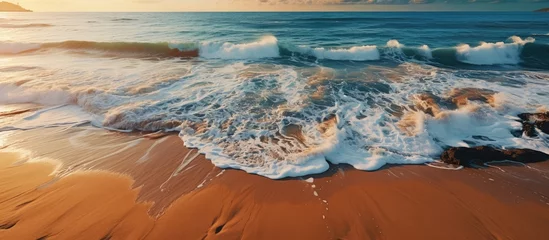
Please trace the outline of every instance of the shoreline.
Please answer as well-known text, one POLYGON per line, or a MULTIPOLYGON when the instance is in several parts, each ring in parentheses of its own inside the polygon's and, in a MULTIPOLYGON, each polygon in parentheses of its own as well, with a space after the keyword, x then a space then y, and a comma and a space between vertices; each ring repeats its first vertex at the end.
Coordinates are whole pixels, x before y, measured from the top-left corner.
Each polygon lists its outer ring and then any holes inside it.
POLYGON ((549 220, 549 162, 529 164, 525 167, 515 164, 496 165, 484 168, 468 168, 458 171, 442 170, 420 165, 390 165, 373 172, 364 172, 345 165, 332 165, 327 172, 304 178, 274 180, 236 170, 217 168, 195 150, 185 148, 177 134, 148 139, 138 134, 117 133, 86 126, 67 128, 47 128, 15 132, 4 138, 4 143, 13 143, 0 153, 0 168, 2 179, 0 202, 10 202, 9 207, 0 207, 0 239, 35 239, 46 236, 55 239, 70 239, 76 237, 123 239, 162 239, 171 238, 194 239, 363 239, 444 238, 449 239, 472 238, 531 239, 549 236, 542 225, 549 220), (4 152, 23 148, 32 161, 11 165, 4 152), (57 168, 56 175, 49 174, 57 168))
POLYGON ((7 33, 0 42, 0 240, 113 240, 216 239, 282 240, 525 239, 549 239, 549 53, 549 35, 545 16, 533 13, 409 13, 264 14, 251 12, 230 14, 98 13, 0 14, 0 29, 7 33))

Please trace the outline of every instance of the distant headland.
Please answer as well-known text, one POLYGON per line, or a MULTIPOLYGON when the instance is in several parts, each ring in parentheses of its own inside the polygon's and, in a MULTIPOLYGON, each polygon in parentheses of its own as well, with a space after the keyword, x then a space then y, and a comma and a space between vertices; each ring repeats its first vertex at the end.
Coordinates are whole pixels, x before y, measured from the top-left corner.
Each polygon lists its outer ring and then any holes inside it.
POLYGON ((1 2, 0 3, 0 12, 31 12, 33 11, 24 8, 17 4, 10 3, 10 2, 3 1, 1 2))
POLYGON ((540 9, 533 11, 536 12, 549 12, 549 8, 542 8, 544 9, 540 9))

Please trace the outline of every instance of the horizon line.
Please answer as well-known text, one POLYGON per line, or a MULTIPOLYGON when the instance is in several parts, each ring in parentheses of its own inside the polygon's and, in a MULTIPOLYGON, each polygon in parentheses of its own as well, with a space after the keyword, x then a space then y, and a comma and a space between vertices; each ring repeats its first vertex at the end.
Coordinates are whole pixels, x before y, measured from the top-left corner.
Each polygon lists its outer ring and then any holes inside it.
POLYGON ((266 10, 218 10, 200 10, 178 11, 41 11, 21 12, 0 12, 1 13, 308 13, 312 12, 325 13, 343 13, 347 12, 360 13, 383 12, 536 12, 536 10, 496 10, 498 9, 490 10, 477 10, 473 9, 469 10, 405 10, 397 10, 391 9, 393 10, 300 10, 296 11, 280 10, 272 10, 274 11, 266 10))

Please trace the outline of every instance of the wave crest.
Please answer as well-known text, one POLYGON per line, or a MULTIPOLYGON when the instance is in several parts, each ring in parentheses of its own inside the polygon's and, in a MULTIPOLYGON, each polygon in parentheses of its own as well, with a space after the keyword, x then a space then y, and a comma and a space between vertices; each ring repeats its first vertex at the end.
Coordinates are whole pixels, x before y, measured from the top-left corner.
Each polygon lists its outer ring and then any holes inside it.
POLYGON ((69 104, 75 102, 74 97, 71 93, 61 90, 49 89, 51 90, 34 90, 12 84, 0 84, 0 104, 10 104, 31 103, 35 103, 45 105, 60 105, 69 104))
POLYGON ((467 44, 463 44, 457 47, 456 48, 457 52, 456 56, 459 61, 466 63, 477 65, 485 65, 508 64, 514 65, 520 63, 521 57, 520 58, 522 47, 527 43, 532 43, 536 40, 532 38, 523 39, 517 36, 513 36, 508 39, 513 43, 506 43, 502 42, 492 43, 482 42, 478 47, 472 47, 467 44))
POLYGON ((318 59, 337 60, 359 61, 363 61, 380 60, 380 53, 376 46, 370 45, 365 46, 357 46, 345 49, 328 49, 320 47, 320 48, 307 49, 303 53, 311 55, 318 59))
POLYGON ((65 41, 67 42, 42 44, 42 48, 51 48, 74 49, 81 49, 113 52, 140 54, 147 56, 174 57, 197 57, 199 53, 195 50, 180 50, 176 48, 171 48, 168 43, 154 43, 122 42, 99 42, 77 41, 65 41))
POLYGON ((465 43, 455 47, 445 47, 433 49, 426 45, 415 47, 406 46, 397 40, 390 40, 384 46, 369 45, 332 48, 319 47, 297 46, 287 43, 280 44, 277 38, 273 36, 266 36, 257 41, 245 43, 215 42, 157 43, 135 42, 108 42, 70 41, 38 44, 32 43, 26 43, 0 42, 0 54, 13 54, 26 53, 30 51, 59 49, 78 50, 112 54, 123 57, 131 57, 190 58, 199 57, 211 59, 233 59, 237 60, 288 57, 297 55, 307 58, 313 58, 321 60, 350 61, 372 61, 386 59, 400 62, 412 59, 451 66, 467 64, 476 65, 518 65, 546 69, 549 64, 549 45, 535 43, 535 39, 530 37, 523 39, 517 36, 510 37, 507 42, 498 42, 494 43, 482 42, 477 46, 471 46, 465 43))
POLYGON ((34 23, 32 24, 0 24, 0 28, 11 28, 15 29, 20 28, 40 28, 51 27, 55 25, 49 24, 38 23, 34 23))
POLYGON ((272 58, 279 57, 280 55, 278 44, 278 39, 273 36, 268 36, 260 39, 259 41, 255 42, 239 44, 227 43, 204 43, 200 44, 199 51, 201 57, 209 58, 230 59, 249 59, 268 58, 272 58))

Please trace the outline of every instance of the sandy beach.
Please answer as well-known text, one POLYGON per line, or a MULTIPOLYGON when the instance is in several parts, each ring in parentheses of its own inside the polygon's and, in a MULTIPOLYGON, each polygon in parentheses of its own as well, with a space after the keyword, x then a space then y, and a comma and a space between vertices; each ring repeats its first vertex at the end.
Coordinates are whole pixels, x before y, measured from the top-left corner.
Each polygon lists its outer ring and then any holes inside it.
POLYGON ((531 12, 549 2, 544 0, 485 1, 331 0, 211 0, 25 1, 10 3, 0 0, 0 240, 343 240, 452 240, 456 239, 549 240, 549 15, 531 12))
MULTIPOLYGON (((48 239, 544 239, 549 238, 547 227, 549 220, 549 162, 524 165, 515 163, 491 164, 481 168, 467 168, 458 171, 437 169, 425 165, 389 166, 374 172, 359 171, 345 165, 332 165, 329 171, 320 175, 280 180, 273 180, 241 171, 217 168, 194 149, 185 148, 181 139, 175 134, 122 133, 81 125, 82 126, 41 128, 22 131, 3 131, 0 139, 0 239, 27 240, 48 239)), ((3 122, 27 112, 19 108, 4 111, 3 122)))

